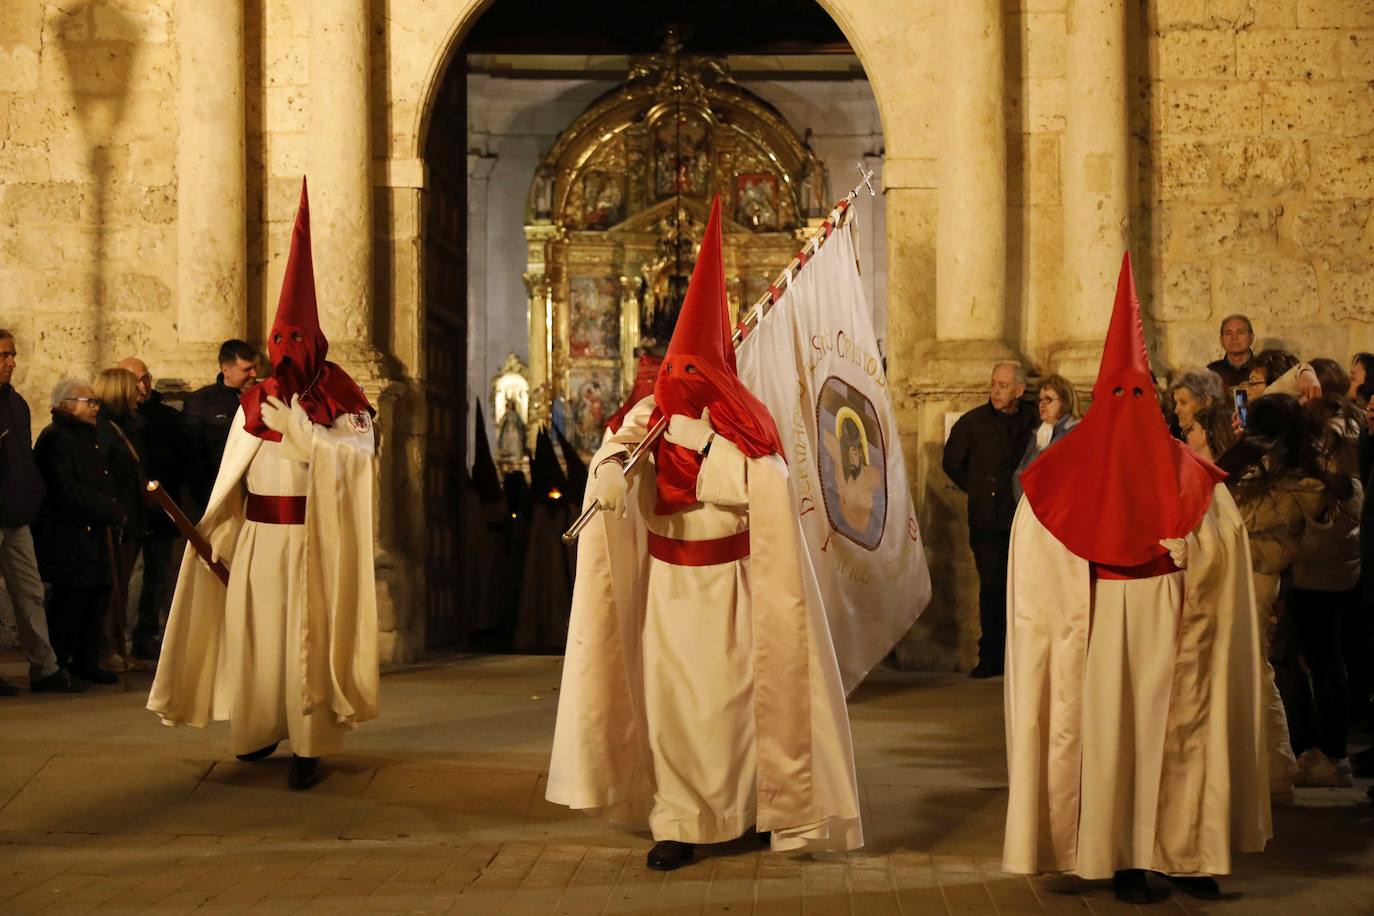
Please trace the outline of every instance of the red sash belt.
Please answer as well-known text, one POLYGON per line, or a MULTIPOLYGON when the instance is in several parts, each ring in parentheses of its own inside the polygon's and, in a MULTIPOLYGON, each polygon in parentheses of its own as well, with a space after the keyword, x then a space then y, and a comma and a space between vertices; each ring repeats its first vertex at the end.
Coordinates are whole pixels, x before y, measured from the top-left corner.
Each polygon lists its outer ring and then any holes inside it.
POLYGON ((648 549, 651 556, 663 562, 681 566, 707 566, 731 562, 747 558, 750 553, 749 531, 745 530, 734 535, 716 539, 691 541, 674 539, 648 532, 648 549))
POLYGON ((271 496, 248 493, 246 507, 246 516, 248 521, 267 524, 298 525, 305 523, 307 498, 303 496, 271 496))
POLYGON ((1180 572, 1179 568, 1174 564, 1169 553, 1165 553, 1160 557, 1137 566, 1125 567, 1091 563, 1090 568, 1093 578, 1112 580, 1132 580, 1150 578, 1180 572))

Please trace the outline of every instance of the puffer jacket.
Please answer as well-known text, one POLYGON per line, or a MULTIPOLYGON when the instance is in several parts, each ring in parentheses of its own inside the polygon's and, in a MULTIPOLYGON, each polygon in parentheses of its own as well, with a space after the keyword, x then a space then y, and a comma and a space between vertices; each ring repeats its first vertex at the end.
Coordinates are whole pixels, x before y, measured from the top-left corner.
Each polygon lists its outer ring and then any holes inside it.
POLYGON ((1277 577, 1289 568, 1297 556, 1305 528, 1305 515, 1302 503, 1307 494, 1321 495, 1321 483, 1314 478, 1298 476, 1294 474, 1278 478, 1266 493, 1253 495, 1238 487, 1235 492, 1237 506, 1242 516, 1248 536, 1253 572, 1257 575, 1277 577))
POLYGON ((1331 505, 1320 484, 1293 491, 1303 515, 1303 529, 1297 552, 1292 565, 1293 583, 1296 587, 1317 591, 1339 592, 1355 588, 1360 583, 1360 520, 1364 499, 1363 486, 1356 479, 1351 497, 1331 505))

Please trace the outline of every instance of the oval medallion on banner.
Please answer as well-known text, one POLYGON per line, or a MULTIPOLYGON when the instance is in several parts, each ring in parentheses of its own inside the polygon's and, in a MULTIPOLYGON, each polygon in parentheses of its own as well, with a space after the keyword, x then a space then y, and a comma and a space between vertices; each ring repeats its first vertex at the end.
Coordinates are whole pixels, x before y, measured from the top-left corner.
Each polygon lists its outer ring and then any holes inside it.
POLYGON ((830 525, 835 531, 867 550, 875 550, 882 541, 887 514, 888 493, 886 444, 877 409, 863 393, 837 376, 830 376, 821 387, 817 402, 818 463, 825 506, 830 525))

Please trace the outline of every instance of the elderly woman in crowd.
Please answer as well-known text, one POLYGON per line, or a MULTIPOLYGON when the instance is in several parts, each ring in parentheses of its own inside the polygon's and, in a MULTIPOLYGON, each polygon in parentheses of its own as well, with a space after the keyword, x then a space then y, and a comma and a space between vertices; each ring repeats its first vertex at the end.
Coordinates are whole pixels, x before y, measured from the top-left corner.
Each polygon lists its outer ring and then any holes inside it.
POLYGON ((1180 429, 1186 432, 1192 425, 1197 413, 1222 401, 1223 395, 1221 378, 1209 369, 1189 368, 1178 372, 1169 386, 1168 391, 1180 429))
POLYGON ((1012 485, 1014 499, 1018 504, 1023 494, 1020 482, 1022 472, 1047 448, 1075 426, 1082 415, 1077 395, 1072 383, 1062 376, 1056 374, 1045 378, 1041 384, 1038 399, 1039 425, 1013 474, 1012 485))
POLYGON ((113 533, 113 553, 112 585, 101 650, 101 665, 109 670, 123 671, 131 667, 141 670, 148 667, 142 663, 132 663, 127 650, 127 613, 129 582, 146 534, 146 513, 143 502, 144 458, 148 451, 143 422, 137 414, 138 381, 131 371, 112 367, 103 371, 94 380, 93 389, 100 403, 97 425, 98 434, 107 450, 110 474, 125 515, 125 523, 113 533))
POLYGON ((35 459, 45 483, 47 498, 38 521, 38 557, 43 578, 54 586, 48 610, 50 639, 59 663, 76 677, 99 684, 117 683, 117 676, 99 667, 98 652, 112 578, 111 532, 125 522, 125 513, 108 470, 108 450, 97 431, 99 403, 91 386, 84 381, 69 379, 59 383, 52 392, 52 423, 40 434, 34 449, 35 459))
POLYGON ((1234 442, 1235 436, 1231 430, 1232 412, 1229 401, 1224 397, 1221 378, 1209 369, 1182 369, 1169 385, 1168 393, 1173 405, 1180 436, 1193 451, 1210 461, 1214 461, 1234 442))

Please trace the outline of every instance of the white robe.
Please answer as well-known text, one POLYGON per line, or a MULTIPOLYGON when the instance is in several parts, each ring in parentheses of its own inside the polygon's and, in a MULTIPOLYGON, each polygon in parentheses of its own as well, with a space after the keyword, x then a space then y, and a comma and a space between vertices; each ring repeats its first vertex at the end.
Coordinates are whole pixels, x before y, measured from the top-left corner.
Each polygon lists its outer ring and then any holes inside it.
POLYGON ((1232 851, 1259 851, 1272 833, 1261 722, 1261 657, 1246 531, 1228 490, 1218 484, 1203 522, 1188 538, 1185 571, 1138 580, 1091 579, 1089 563, 1071 553, 1042 526, 1024 497, 1013 522, 1008 582, 1008 639, 1005 687, 1009 786, 1004 868, 1015 873, 1072 872, 1089 879, 1107 878, 1120 869, 1139 868, 1180 875, 1230 873, 1232 851))
POLYGON ((310 438, 299 451, 295 443, 271 443, 246 432, 242 410, 236 415, 206 513, 197 527, 231 570, 227 589, 189 547, 184 555, 148 707, 166 723, 203 727, 211 720, 229 720, 232 753, 246 753, 289 737, 295 754, 316 757, 339 749, 344 731, 378 714, 377 622, 372 540, 372 498, 374 435, 369 419, 341 416, 330 429, 309 423, 310 438), (305 524, 279 525, 246 521, 245 503, 249 491, 263 496, 307 496, 305 524))
MULTIPOLYGON (((655 516, 652 466, 631 474, 628 517, 617 521, 602 513, 584 530, 578 549, 578 571, 547 795, 551 802, 601 812, 624 824, 649 826, 655 838, 697 843, 727 842, 753 827, 770 832, 776 850, 850 849, 862 845, 856 777, 843 691, 823 609, 790 499, 785 466, 778 458, 749 459, 719 436, 702 466, 696 493, 703 504, 670 516, 655 516), (679 566, 647 556, 645 528, 678 540, 708 540, 750 530, 751 557, 699 568, 679 566)), ((642 437, 653 403, 650 397, 636 407, 593 459, 592 466, 642 437)))

